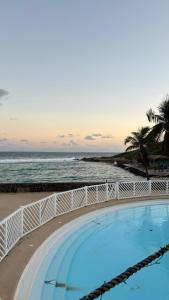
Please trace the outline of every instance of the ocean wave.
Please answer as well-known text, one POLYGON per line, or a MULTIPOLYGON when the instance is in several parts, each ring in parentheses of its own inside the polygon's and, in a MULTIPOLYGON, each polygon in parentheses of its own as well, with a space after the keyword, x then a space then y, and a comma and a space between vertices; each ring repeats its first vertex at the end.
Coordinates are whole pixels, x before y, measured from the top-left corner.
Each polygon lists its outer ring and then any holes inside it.
POLYGON ((25 158, 9 159, 0 159, 0 164, 11 164, 28 163, 42 163, 59 162, 70 162, 75 160, 77 158, 73 157, 70 157, 72 158, 25 158))

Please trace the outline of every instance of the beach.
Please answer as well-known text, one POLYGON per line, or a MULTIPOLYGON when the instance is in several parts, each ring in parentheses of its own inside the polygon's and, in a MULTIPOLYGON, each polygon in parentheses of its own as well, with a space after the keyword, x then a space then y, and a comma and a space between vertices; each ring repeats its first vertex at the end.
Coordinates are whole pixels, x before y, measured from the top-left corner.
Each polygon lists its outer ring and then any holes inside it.
POLYGON ((50 192, 41 192, 31 193, 27 192, 29 193, 0 193, 0 220, 4 219, 6 217, 21 206, 26 205, 46 197, 52 193, 50 192))

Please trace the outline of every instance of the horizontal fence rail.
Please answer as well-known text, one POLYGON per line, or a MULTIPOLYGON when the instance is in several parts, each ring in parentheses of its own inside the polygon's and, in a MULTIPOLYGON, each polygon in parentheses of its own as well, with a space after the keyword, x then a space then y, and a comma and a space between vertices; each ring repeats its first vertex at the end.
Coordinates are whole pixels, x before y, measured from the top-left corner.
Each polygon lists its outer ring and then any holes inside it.
POLYGON ((98 185, 89 186, 77 189, 59 193, 55 193, 43 199, 21 207, 0 222, 0 262, 22 237, 56 217, 83 207, 98 203, 104 202, 115 199, 123 199, 147 196, 159 195, 169 195, 169 181, 161 180, 157 181, 143 181, 123 182, 109 183, 98 185))

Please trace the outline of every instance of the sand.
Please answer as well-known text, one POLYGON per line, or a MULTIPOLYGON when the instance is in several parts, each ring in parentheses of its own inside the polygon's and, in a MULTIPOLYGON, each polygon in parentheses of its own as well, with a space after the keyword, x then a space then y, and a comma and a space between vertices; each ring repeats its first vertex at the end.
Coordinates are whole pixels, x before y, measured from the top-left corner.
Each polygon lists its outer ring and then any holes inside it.
POLYGON ((0 193, 0 220, 4 219, 5 217, 20 207, 20 206, 28 204, 32 202, 34 202, 48 196, 49 195, 53 193, 51 192, 38 192, 34 193, 0 193))

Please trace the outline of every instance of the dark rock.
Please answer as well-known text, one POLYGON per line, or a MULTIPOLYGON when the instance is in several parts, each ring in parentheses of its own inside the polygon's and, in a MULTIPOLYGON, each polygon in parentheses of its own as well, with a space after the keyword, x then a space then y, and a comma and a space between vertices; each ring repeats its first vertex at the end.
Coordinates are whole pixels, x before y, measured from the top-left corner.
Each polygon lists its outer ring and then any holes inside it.
POLYGON ((30 192, 58 192, 70 190, 80 188, 85 186, 101 184, 106 183, 102 181, 103 182, 63 182, 45 183, 46 182, 40 183, 0 183, 0 192, 11 193, 30 192))

